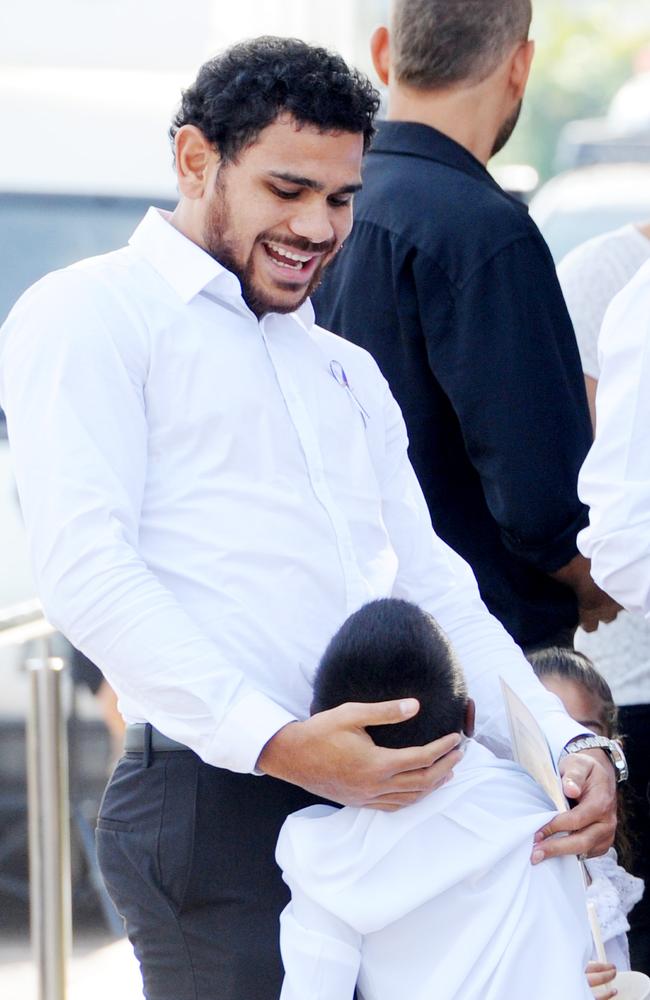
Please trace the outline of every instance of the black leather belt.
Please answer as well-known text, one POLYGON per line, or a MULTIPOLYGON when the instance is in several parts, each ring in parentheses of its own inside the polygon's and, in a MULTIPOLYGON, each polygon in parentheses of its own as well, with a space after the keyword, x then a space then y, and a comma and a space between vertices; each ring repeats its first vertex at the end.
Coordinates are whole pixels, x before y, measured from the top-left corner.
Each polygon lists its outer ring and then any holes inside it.
POLYGON ((152 752, 190 751, 187 746, 168 737, 147 723, 134 723, 126 726, 124 746, 124 753, 140 753, 147 754, 152 752))

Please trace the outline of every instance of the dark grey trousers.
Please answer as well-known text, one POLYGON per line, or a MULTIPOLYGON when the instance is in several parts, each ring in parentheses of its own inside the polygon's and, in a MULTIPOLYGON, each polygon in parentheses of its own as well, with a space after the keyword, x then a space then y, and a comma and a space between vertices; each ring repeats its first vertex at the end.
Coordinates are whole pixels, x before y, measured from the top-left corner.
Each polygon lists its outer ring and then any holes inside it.
POLYGON ((153 752, 149 760, 142 754, 126 754, 118 764, 106 790, 97 825, 98 858, 106 886, 124 921, 142 970, 146 1000, 278 1000, 283 975, 279 951, 279 914, 290 898, 273 855, 280 827, 289 813, 320 800, 299 788, 271 778, 237 774, 204 764, 192 751, 153 752))

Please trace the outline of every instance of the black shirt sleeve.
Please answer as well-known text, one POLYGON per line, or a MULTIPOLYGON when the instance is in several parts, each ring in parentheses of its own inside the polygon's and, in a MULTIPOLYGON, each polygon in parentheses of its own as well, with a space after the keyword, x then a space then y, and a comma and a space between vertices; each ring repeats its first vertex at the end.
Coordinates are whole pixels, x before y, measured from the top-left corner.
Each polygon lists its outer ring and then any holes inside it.
POLYGON ((441 299, 438 279, 433 279, 435 264, 426 254, 418 253, 412 263, 418 306, 430 367, 456 413, 470 461, 478 472, 489 510, 499 526, 503 543, 510 551, 544 572, 554 572, 577 554, 576 534, 587 522, 587 511, 576 496, 577 475, 591 442, 591 430, 583 380, 575 338, 548 249, 539 236, 516 239, 490 257, 458 286, 449 285, 449 295, 441 299))

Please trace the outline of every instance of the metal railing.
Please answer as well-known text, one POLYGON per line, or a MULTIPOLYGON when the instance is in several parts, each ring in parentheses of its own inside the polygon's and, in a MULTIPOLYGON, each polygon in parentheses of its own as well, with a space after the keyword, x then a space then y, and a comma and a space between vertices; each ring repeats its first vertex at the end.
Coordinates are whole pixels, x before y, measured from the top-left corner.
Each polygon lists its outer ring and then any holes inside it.
POLYGON ((0 610, 0 647, 20 646, 31 651, 24 661, 30 676, 30 706, 27 724, 27 765, 31 936, 38 977, 38 1000, 65 1000, 67 993, 67 972, 71 941, 70 837, 67 746, 67 731, 63 709, 61 684, 63 661, 52 655, 51 640, 56 631, 45 619, 39 601, 31 601, 0 610))

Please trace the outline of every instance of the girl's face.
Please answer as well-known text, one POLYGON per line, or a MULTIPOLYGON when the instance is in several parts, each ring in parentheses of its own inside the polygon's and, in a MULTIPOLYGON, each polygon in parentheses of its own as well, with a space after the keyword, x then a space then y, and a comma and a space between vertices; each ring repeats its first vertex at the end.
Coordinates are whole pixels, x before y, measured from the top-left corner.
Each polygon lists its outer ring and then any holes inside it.
POLYGON ((579 684, 574 681, 552 674, 543 676, 540 680, 545 687, 560 698, 568 714, 575 720, 598 735, 607 736, 603 722, 603 706, 600 698, 579 684))

